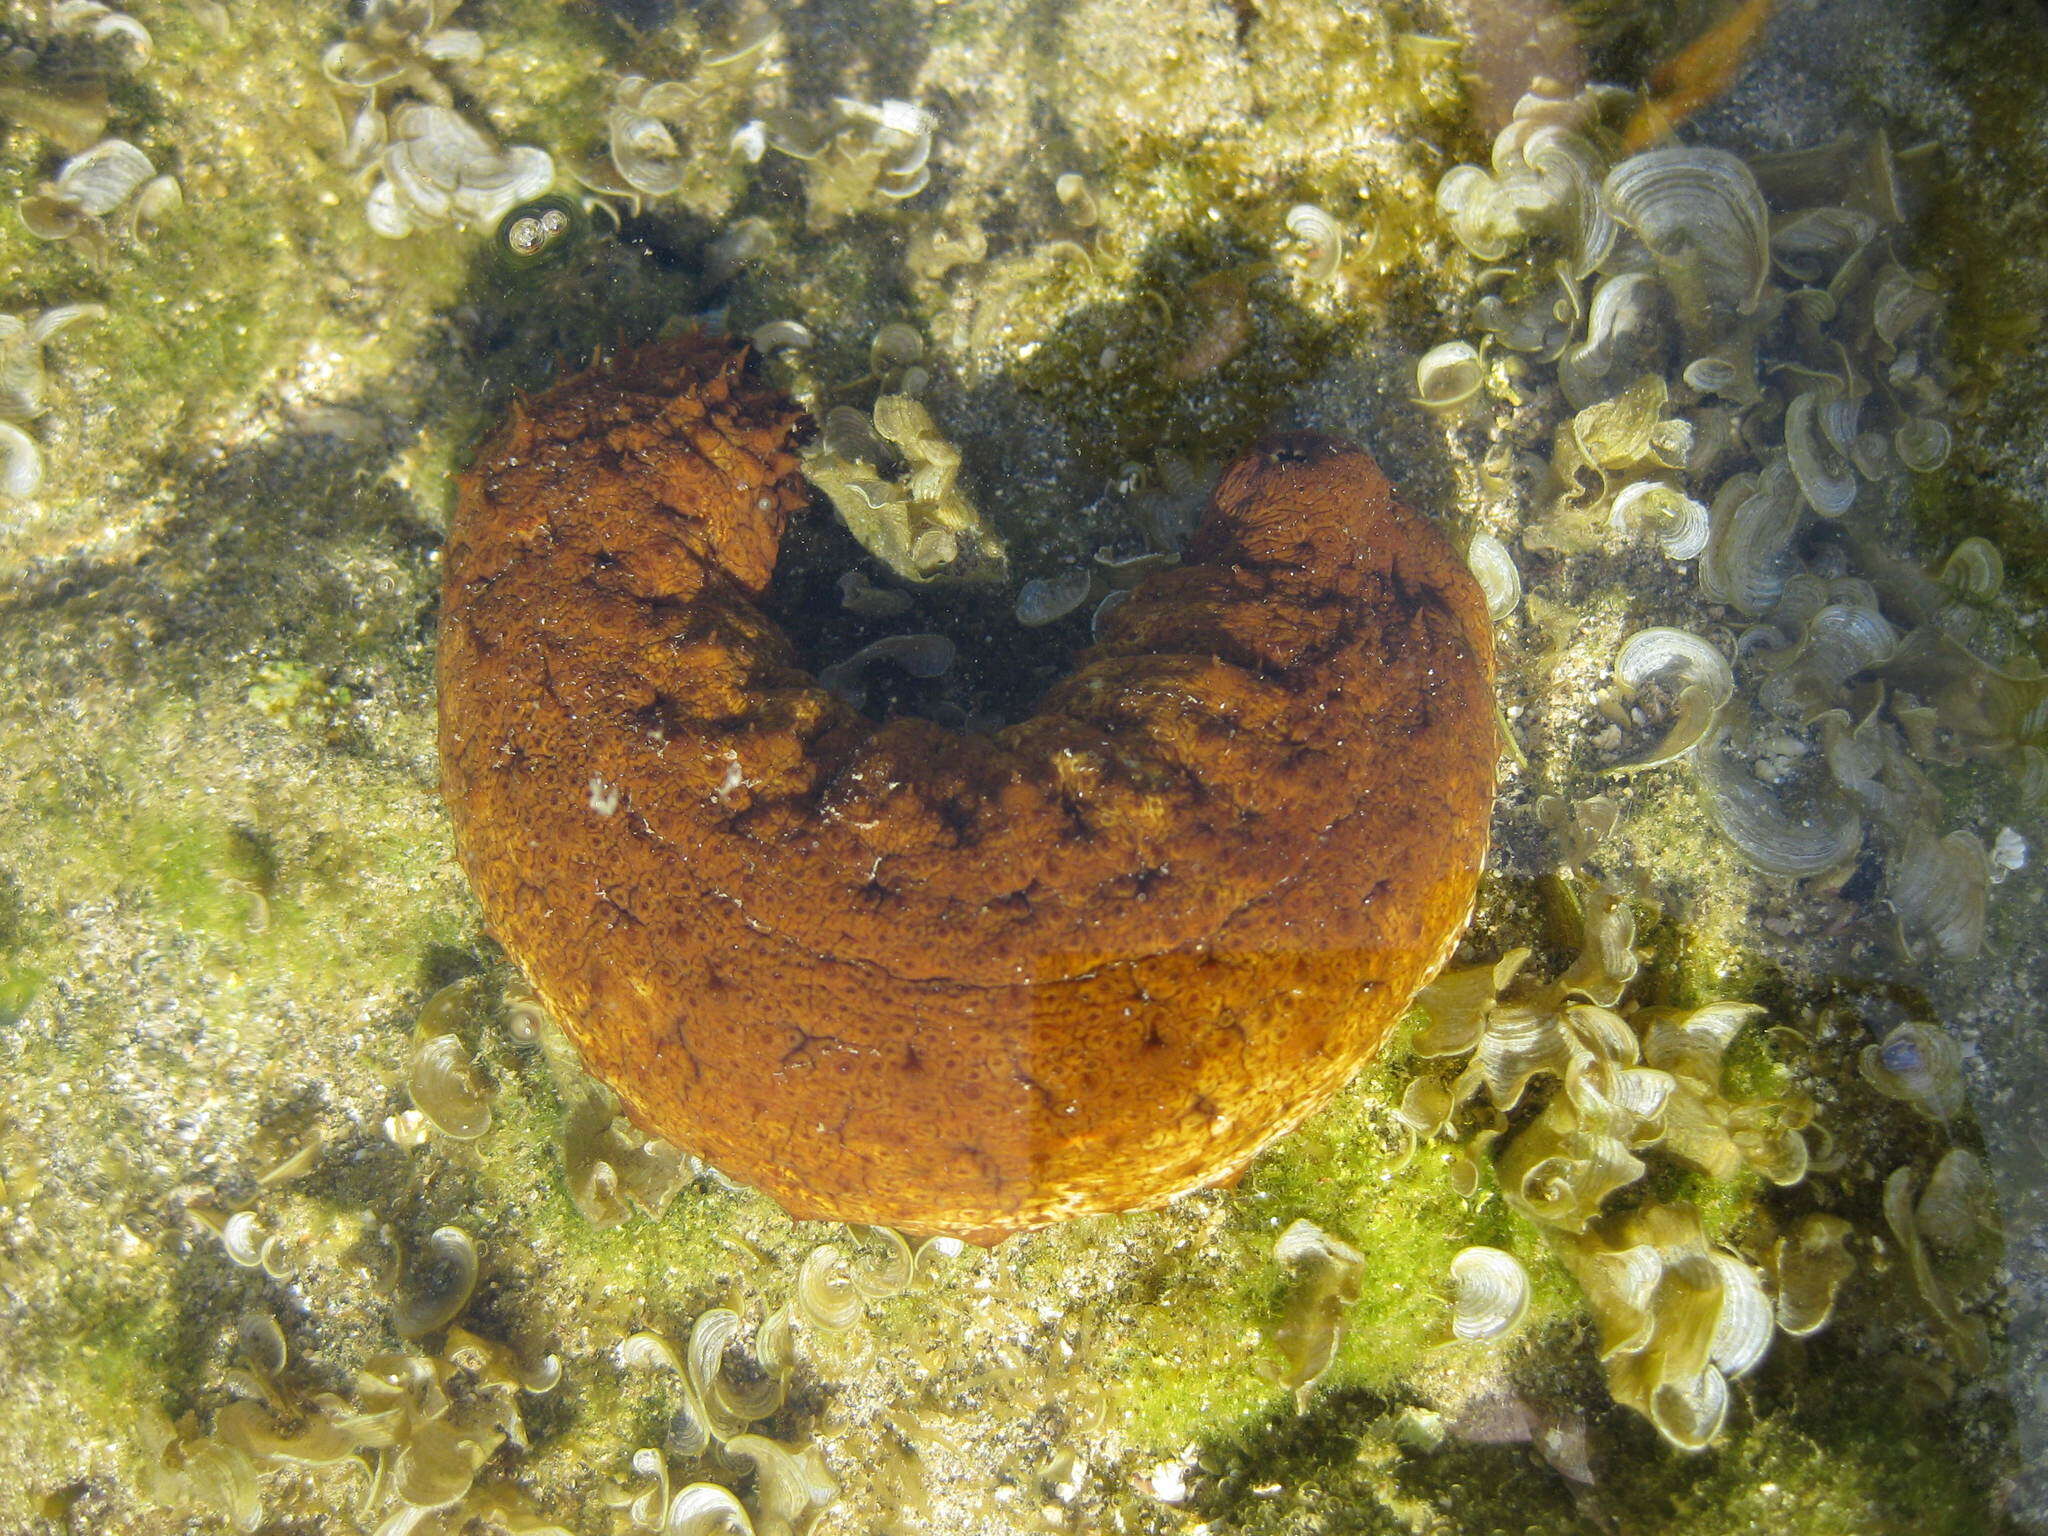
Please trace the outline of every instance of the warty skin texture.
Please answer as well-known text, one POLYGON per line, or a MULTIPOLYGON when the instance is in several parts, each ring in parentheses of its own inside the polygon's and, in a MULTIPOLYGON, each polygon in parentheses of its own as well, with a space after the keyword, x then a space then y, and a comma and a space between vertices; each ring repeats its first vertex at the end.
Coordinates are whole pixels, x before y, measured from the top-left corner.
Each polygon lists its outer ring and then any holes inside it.
POLYGON ((1270 438, 1226 471, 1183 565, 1150 576, 1029 719, 986 736, 858 714, 820 687, 761 608, 787 517, 808 505, 791 444, 802 418, 724 340, 688 335, 570 379, 520 408, 464 478, 446 556, 439 681, 444 792, 487 923, 635 1122, 770 1194, 793 1213, 987 1241, 1084 1213, 1139 1209, 1228 1178, 1342 1086, 1446 957, 1469 914, 1486 844, 1495 762, 1490 631, 1481 593, 1447 542, 1355 448, 1309 434, 1270 438))

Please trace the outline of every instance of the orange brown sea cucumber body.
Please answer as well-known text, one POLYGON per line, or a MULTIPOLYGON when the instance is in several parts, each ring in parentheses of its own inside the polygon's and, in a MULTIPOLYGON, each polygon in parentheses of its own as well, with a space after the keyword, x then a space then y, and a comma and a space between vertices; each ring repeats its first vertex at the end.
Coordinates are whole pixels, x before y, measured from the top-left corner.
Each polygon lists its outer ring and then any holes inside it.
POLYGON ((869 720, 822 688, 762 608, 787 518, 808 504, 791 442, 802 418, 725 340, 686 335, 568 380, 518 409, 463 480, 446 554, 439 671, 444 796, 487 923, 635 1122, 775 1197, 792 1213, 987 1241, 1084 1213, 1144 1208, 1228 1178, 1342 1086, 1446 957, 1469 913, 1486 845, 1495 763, 1490 629, 1481 593, 1447 542, 1356 448, 1310 434, 1270 438, 1225 472, 1183 565, 1151 575, 1106 621, 1104 636, 1024 722, 979 735, 912 718, 869 720))

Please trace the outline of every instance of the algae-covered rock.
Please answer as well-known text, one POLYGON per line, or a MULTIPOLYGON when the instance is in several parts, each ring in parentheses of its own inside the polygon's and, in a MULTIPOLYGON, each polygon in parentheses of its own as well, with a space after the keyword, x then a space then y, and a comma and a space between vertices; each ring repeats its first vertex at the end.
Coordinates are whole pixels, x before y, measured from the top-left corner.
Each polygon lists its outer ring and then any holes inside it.
POLYGON ((965 1531, 1980 1531, 2048 1519, 2041 1240, 2043 841, 2044 218, 2039 18, 1964 4, 1420 6, 1361 0, 759 4, 200 1, 15 8, 0 82, 0 1030, 0 1530, 367 1529, 965 1531), (1171 562, 1216 470, 1276 426, 1353 436, 1491 572, 1505 757, 1488 874, 1464 948, 1389 1051, 1243 1175, 1153 1214, 1072 1222, 995 1248, 801 1223, 613 1114, 495 947, 453 859, 433 729, 436 607, 451 486, 484 431, 565 372, 693 325, 787 341, 755 364, 826 429, 858 417, 876 440, 791 534, 772 602, 810 669, 944 643, 950 668, 868 668, 865 707, 986 731, 1026 715, 1133 568, 1171 562), (1732 667, 1686 705, 1679 672, 1616 671, 1632 636, 1678 630, 1732 667), (1835 838, 1812 868, 1762 868, 1727 834, 1807 817, 1835 838), (1019 624, 1016 598, 1079 573, 1086 595, 1019 624), (1471 1252, 1527 1290, 1472 1291, 1471 1252), (1286 1264, 1305 1225, 1340 1263, 1286 1264))

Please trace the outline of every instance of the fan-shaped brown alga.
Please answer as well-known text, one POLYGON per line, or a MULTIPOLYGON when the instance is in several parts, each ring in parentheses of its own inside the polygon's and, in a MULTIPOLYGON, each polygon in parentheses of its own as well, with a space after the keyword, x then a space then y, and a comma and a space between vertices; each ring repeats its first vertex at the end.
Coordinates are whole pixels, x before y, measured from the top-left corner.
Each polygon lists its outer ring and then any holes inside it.
POLYGON ((1083 1213, 1143 1208, 1226 1178, 1341 1087, 1447 955, 1469 913, 1485 849, 1495 765, 1490 627, 1479 590, 1447 542, 1356 448, 1309 434, 1268 439, 1225 472, 1183 564, 1148 577, 1029 720, 986 734, 863 716, 821 687, 762 608, 787 518, 809 502, 791 446, 801 413, 746 373, 743 353, 721 339, 687 335, 569 379, 518 409, 463 480, 446 559, 439 668, 444 795, 487 922, 635 1121, 810 1216, 989 1240, 1083 1213))

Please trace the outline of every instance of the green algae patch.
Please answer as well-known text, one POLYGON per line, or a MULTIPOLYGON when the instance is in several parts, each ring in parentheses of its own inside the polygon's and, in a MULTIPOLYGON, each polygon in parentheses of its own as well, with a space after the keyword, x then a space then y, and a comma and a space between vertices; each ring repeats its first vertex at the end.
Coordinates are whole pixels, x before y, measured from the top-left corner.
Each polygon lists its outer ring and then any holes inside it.
MULTIPOLYGON (((168 929, 214 940, 240 964, 257 966, 270 983, 306 982, 322 996, 359 989, 373 965, 401 973, 421 942, 456 936, 469 921, 459 905, 428 912, 394 908, 382 893, 393 887, 412 891, 447 880, 445 851, 434 838, 375 817, 335 825, 323 812, 295 821, 309 810, 302 783, 265 774, 253 785, 242 783, 220 763, 196 773, 169 771, 156 750, 146 750, 132 758, 103 757, 99 766, 107 778, 91 801, 68 801, 38 832, 64 841, 78 862, 72 880, 105 891, 134 890, 168 929), (244 815, 225 813, 239 799, 244 815)), ((178 753, 197 765, 238 744, 213 732, 198 713, 175 705, 159 717, 158 745, 175 740, 178 753)))
POLYGON ((0 963, 0 1024, 11 1023, 17 1019, 46 982, 51 972, 41 964, 23 961, 11 955, 0 963))
MULTIPOLYGON (((419 339, 414 328, 452 295, 464 268, 453 241, 397 252, 363 224, 359 189, 335 164, 343 123, 326 91, 302 66, 323 43, 329 20, 315 9, 241 8, 218 37, 168 12, 156 52, 136 84, 118 93, 108 131, 137 143, 159 170, 177 176, 184 194, 146 241, 118 241, 110 260, 96 263, 68 245, 31 241, 12 218, 0 238, 0 291, 46 304, 96 302, 104 313, 71 329, 51 345, 59 439, 46 450, 50 500, 35 523, 6 539, 9 564, 127 539, 169 509, 154 485, 165 462, 183 460, 210 442, 242 435, 265 395, 303 407, 316 401, 341 356, 374 374, 396 374, 419 339), (389 289, 398 300, 386 322, 367 330, 349 294, 365 281, 389 289), (308 250, 332 250, 336 266, 309 266, 308 250), (222 92, 233 93, 233 110, 215 110, 222 92)), ((54 171, 60 157, 46 145, 16 138, 16 173, 23 182, 54 171)))
POLYGON ((1765 1383, 1759 1390, 1759 1420, 1701 1468, 1689 1468, 1683 1485, 1660 1488, 1641 1500, 1650 1529, 1740 1533, 1763 1528, 1806 1532, 1909 1530, 1962 1534, 1998 1528, 1986 1519, 1986 1492, 2001 1468, 1980 1438, 1957 1434, 1950 1413, 1917 1408, 1884 1391, 1845 1391, 1783 1409, 1771 1401, 1778 1395, 1765 1383))
POLYGON ((41 987, 57 957, 50 953, 52 925, 30 903, 12 873, 0 867, 0 1026, 14 1021, 41 987))
POLYGON ((112 1300, 79 1308, 84 1321, 81 1331, 65 1346, 60 1378, 82 1407, 97 1416, 113 1422, 156 1399, 166 1378, 178 1374, 177 1360, 190 1341, 184 1338, 185 1321, 171 1296, 112 1300))
POLYGON ((256 872, 256 862, 248 858, 249 838, 244 829, 229 821, 141 817, 128 825, 121 846, 150 899, 169 923, 186 930, 239 939, 252 937, 252 896, 259 898, 268 881, 252 881, 244 871, 256 872))
POLYGON ((1959 1536, 2002 1529, 1986 1507, 1987 1490, 2002 1467, 1980 1444, 1948 1440, 1946 1413, 1929 1418, 1884 1392, 1827 1393, 1810 1382, 1789 1391, 1766 1383, 1757 1388, 1758 1414, 1704 1455, 1687 1456, 1658 1447, 1640 1427, 1605 1423, 1597 1397, 1567 1377, 1550 1383, 1550 1392, 1572 1394, 1570 1411, 1589 1414, 1611 1433, 1610 1448, 1578 1485, 1532 1454, 1502 1455, 1499 1447, 1450 1437, 1419 1450, 1391 1424, 1360 1442, 1358 1425, 1374 1423, 1379 1404, 1357 1394, 1337 1394, 1306 1416, 1271 1420, 1238 1442, 1212 1444, 1204 1456, 1220 1473, 1199 1513, 1251 1536, 1310 1528, 1390 1535, 1416 1530, 1420 1513, 1454 1508, 1459 1528, 1573 1536, 1590 1528, 1625 1530, 1643 1536, 1744 1536, 1761 1530, 1811 1536, 1850 1531, 1924 1531, 1959 1536))
POLYGON ((557 1090, 535 1063, 525 1062, 501 1068, 501 1091, 493 1103, 498 1125, 475 1147, 492 1207, 518 1209, 523 1234, 560 1266, 564 1281, 584 1280, 624 1294, 673 1295, 675 1274, 714 1273, 733 1256, 718 1245, 718 1234, 731 1215, 732 1198, 690 1183, 657 1219, 636 1211, 612 1226, 593 1222, 577 1205, 568 1186, 562 1152, 566 1115, 557 1090))
POLYGON ((1302 1282, 1275 1258, 1274 1243, 1291 1223, 1303 1219, 1353 1247, 1364 1258, 1355 1302, 1343 1308, 1335 1353, 1302 1397, 1363 1392, 1385 1400, 1416 1372, 1454 1376, 1494 1372, 1554 1320, 1576 1315, 1578 1294, 1535 1226, 1507 1208, 1482 1162, 1478 1189, 1461 1193, 1453 1148, 1427 1147, 1407 1158, 1388 1111, 1413 1065, 1398 1049, 1366 1072, 1305 1126, 1255 1162, 1228 1202, 1211 1212, 1199 1265, 1155 1277, 1104 1362, 1129 1434, 1161 1453, 1206 1436, 1246 1426, 1292 1398, 1275 1335, 1289 1327, 1289 1308, 1302 1282), (1502 1248, 1519 1258, 1532 1281, 1529 1311, 1510 1338, 1495 1344, 1453 1339, 1450 1261, 1475 1243, 1502 1248))

